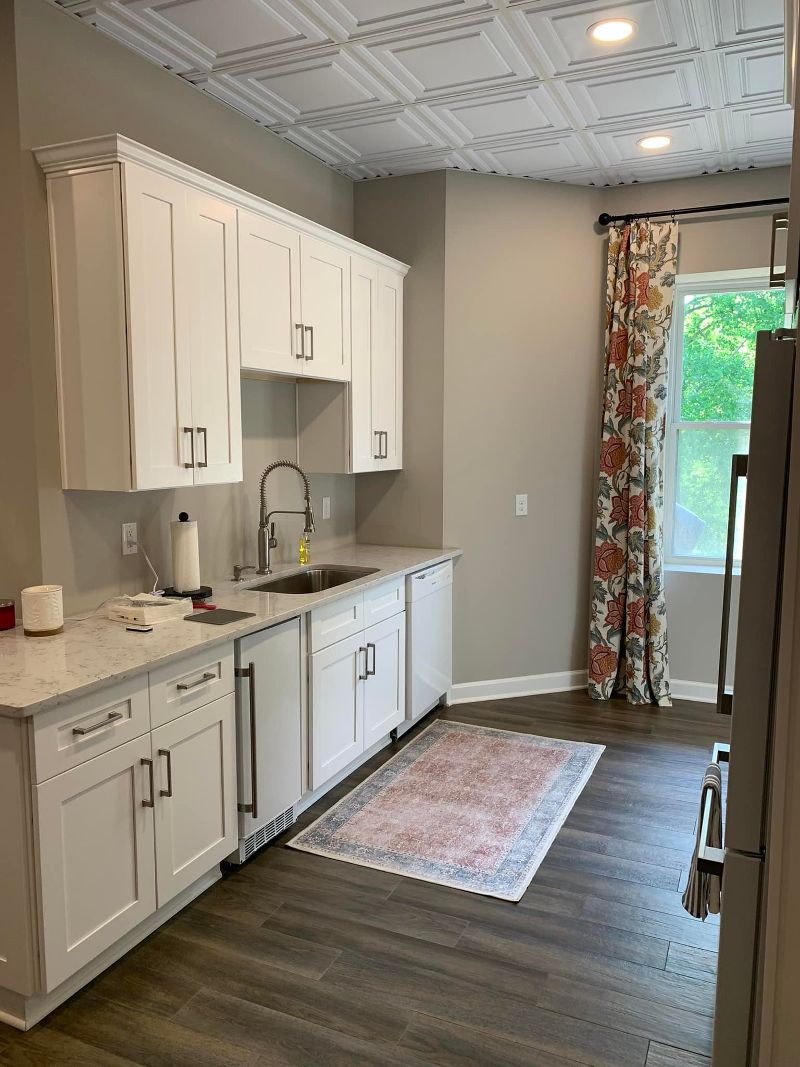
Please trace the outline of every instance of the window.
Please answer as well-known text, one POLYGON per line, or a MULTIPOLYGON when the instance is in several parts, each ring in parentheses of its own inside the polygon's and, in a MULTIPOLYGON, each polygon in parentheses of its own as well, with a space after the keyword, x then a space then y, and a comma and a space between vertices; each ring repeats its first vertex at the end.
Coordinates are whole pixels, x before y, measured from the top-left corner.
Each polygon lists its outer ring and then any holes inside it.
MULTIPOLYGON (((665 555, 667 562, 709 566, 722 566, 726 550, 732 454, 748 452, 756 337, 758 331, 775 329, 783 324, 784 290, 767 288, 768 278, 764 271, 732 271, 711 275, 683 275, 676 280, 671 341, 665 488, 665 555)), ((734 543, 736 560, 741 558, 745 486, 741 485, 734 543)))

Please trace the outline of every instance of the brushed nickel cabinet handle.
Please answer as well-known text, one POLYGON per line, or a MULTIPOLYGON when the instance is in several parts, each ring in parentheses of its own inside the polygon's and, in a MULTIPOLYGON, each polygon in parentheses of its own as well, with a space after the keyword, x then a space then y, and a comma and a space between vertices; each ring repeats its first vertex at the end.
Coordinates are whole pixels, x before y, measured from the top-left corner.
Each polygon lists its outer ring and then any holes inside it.
POLYGON ((384 441, 384 449, 381 458, 388 458, 388 431, 381 431, 384 441))
POLYGON ((304 326, 303 330, 309 333, 310 342, 309 349, 310 354, 306 356, 304 350, 304 359, 307 361, 313 361, 314 357, 314 326, 304 326))
POLYGON ((295 323, 295 329, 299 331, 299 342, 298 350, 295 354, 295 358, 299 360, 305 360, 305 329, 302 323, 295 323))
POLYGON ((203 450, 204 460, 197 463, 198 468, 204 468, 208 467, 208 435, 206 427, 198 426, 197 429, 197 433, 203 435, 203 450))
POLYGON ((166 767, 167 769, 167 788, 159 790, 159 795, 162 797, 167 797, 171 798, 173 796, 172 775, 171 752, 169 749, 159 749, 158 752, 159 756, 165 757, 167 761, 166 767))
POLYGON ((105 719, 85 727, 74 727, 72 731, 73 735, 81 737, 89 734, 116 721, 123 719, 123 714, 120 712, 111 712, 105 719))
POLYGON ((213 672, 204 672, 201 677, 189 683, 176 683, 176 689, 180 691, 187 691, 195 688, 209 681, 216 679, 217 675, 213 672))
POLYGON ((238 811, 251 814, 255 820, 258 816, 258 764, 257 741, 256 690, 256 679, 255 664, 251 661, 247 668, 235 668, 235 674, 240 677, 249 677, 250 749, 251 789, 251 802, 247 804, 237 804, 238 811))
POLYGON ((367 650, 372 650, 372 668, 369 667, 369 651, 367 651, 366 671, 367 677, 376 675, 376 645, 372 642, 367 642, 367 650))
POLYGON ((368 648, 364 646, 360 646, 358 650, 358 656, 363 652, 365 656, 365 662, 364 667, 365 671, 364 675, 359 672, 358 676, 359 680, 365 680, 369 677, 368 662, 368 648))
POLYGON ((372 432, 377 439, 377 451, 373 455, 373 459, 379 459, 383 458, 382 456, 381 439, 382 431, 376 430, 372 432))
POLYGON ((191 458, 191 462, 183 464, 184 468, 195 468, 195 454, 194 431, 193 427, 189 426, 189 427, 183 426, 183 432, 190 434, 191 458))
POLYGON ((140 765, 148 767, 149 776, 150 798, 149 799, 142 799, 142 807, 153 808, 154 806, 154 768, 152 759, 145 758, 141 758, 140 765))

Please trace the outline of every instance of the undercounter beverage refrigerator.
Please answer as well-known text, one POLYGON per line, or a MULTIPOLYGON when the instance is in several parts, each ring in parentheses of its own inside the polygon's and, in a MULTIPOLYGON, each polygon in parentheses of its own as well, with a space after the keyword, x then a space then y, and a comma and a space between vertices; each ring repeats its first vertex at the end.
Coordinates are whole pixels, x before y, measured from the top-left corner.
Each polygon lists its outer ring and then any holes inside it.
MULTIPOLYGON (((756 1067, 762 978, 768 836, 777 653, 779 636, 790 431, 795 360, 794 330, 758 333, 749 454, 747 461, 747 488, 734 678, 732 691, 730 759, 724 829, 722 904, 712 1067, 756 1067)), ((729 698, 720 692, 720 704, 724 707, 729 698)))

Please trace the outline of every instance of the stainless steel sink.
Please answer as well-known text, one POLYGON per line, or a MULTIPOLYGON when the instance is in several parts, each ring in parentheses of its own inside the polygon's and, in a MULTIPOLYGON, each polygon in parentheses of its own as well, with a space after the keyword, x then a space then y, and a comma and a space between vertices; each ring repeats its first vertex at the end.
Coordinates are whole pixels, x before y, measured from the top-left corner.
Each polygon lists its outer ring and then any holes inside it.
POLYGON ((377 572, 378 568, 365 568, 341 566, 310 566, 300 572, 285 576, 275 577, 256 585, 247 586, 248 590, 288 594, 305 594, 316 593, 348 583, 377 572))

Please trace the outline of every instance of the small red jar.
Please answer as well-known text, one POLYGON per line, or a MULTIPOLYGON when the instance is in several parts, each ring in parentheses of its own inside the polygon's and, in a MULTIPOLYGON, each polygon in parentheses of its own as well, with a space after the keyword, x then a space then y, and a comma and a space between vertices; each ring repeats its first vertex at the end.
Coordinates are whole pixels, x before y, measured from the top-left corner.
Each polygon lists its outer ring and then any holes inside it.
POLYGON ((6 630, 13 629, 15 625, 15 603, 13 599, 0 599, 0 630, 6 630))

